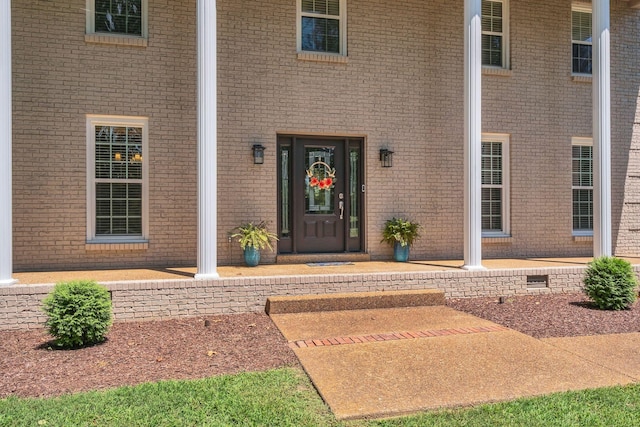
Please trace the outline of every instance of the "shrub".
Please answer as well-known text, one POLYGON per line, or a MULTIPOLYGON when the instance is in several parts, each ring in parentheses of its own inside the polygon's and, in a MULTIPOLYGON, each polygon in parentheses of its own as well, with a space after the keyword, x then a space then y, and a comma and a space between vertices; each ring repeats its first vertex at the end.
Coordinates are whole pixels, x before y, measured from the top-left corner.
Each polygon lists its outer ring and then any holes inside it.
POLYGON ((94 281, 72 281, 58 283, 53 290, 43 301, 43 311, 48 315, 48 319, 45 323, 49 333, 54 337, 57 345, 66 348, 74 348, 96 344, 103 341, 112 321, 112 314, 111 303, 108 290, 94 281))
POLYGON ((622 259, 604 256, 593 260, 589 265, 586 271, 584 281, 585 286, 584 290, 586 294, 600 309, 613 310, 621 310, 630 307, 635 301, 637 296, 636 292, 636 288, 638 284, 635 274, 630 263, 622 259))

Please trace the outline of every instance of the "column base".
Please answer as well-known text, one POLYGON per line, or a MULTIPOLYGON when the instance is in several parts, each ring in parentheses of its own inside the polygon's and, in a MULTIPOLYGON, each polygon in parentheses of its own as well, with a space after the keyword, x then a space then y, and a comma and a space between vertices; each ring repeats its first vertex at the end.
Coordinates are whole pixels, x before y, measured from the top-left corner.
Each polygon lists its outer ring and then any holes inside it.
POLYGON ((194 277, 195 280, 208 280, 219 279, 220 277, 218 273, 196 273, 194 277))
POLYGON ((6 280, 0 280, 0 287, 14 285, 18 283, 18 280, 14 279, 8 279, 6 280))
POLYGON ((463 264, 462 269, 469 271, 483 271, 487 270, 487 268, 481 265, 464 265, 463 264))

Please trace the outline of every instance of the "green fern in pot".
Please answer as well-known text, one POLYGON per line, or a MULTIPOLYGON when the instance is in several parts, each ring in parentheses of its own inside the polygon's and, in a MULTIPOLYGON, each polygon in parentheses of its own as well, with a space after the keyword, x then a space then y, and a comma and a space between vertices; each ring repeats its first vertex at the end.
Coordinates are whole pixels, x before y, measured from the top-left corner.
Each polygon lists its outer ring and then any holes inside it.
POLYGON ((382 241, 391 244, 394 248, 394 259, 397 261, 404 262, 408 260, 409 254, 409 248, 420 235, 419 234, 420 224, 405 219, 393 217, 392 219, 386 221, 382 236, 383 236, 382 241))
POLYGON ((269 231, 265 222, 261 221, 258 225, 251 222, 243 224, 236 228, 231 237, 237 239, 244 254, 245 263, 249 266, 254 266, 258 265, 260 258, 260 250, 267 248, 273 250, 272 242, 278 240, 277 235, 269 231))

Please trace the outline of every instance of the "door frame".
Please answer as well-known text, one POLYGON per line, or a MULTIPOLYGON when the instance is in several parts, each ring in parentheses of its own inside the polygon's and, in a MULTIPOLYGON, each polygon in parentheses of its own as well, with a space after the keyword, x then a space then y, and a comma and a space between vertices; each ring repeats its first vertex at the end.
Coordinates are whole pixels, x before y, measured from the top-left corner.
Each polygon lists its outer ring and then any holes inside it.
POLYGON ((322 141, 332 140, 344 142, 344 158, 345 180, 350 180, 345 185, 345 197, 344 226, 342 231, 344 235, 344 243, 342 251, 329 253, 365 253, 365 208, 364 179, 365 159, 365 137, 348 137, 334 136, 277 134, 277 210, 279 243, 278 244, 278 254, 309 254, 317 252, 299 252, 296 243, 297 234, 302 230, 296 230, 296 220, 294 216, 295 188, 301 184, 293 181, 291 178, 295 169, 294 164, 298 150, 304 149, 303 141, 308 142, 318 141, 320 146, 322 141), (351 237, 350 221, 351 217, 351 200, 352 196, 360 209, 357 219, 359 232, 357 237, 351 237), (358 170, 354 177, 358 181, 354 189, 351 188, 351 153, 357 153, 358 170), (357 191, 352 195, 352 189, 357 191), (284 207, 286 201, 288 206, 284 207), (287 169, 285 173, 285 163, 287 169))

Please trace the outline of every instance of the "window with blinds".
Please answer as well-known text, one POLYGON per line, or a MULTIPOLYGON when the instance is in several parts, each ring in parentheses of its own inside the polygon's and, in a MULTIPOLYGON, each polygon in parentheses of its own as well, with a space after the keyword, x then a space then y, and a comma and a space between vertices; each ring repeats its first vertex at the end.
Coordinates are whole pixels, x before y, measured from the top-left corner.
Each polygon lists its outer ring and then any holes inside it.
POLYGON ((146 119, 110 117, 89 117, 88 122, 88 149, 90 156, 87 193, 89 208, 88 240, 99 239, 105 240, 118 239, 142 239, 146 237, 145 227, 146 205, 146 171, 145 164, 147 133, 146 119))
POLYGON ((576 74, 592 74, 592 15, 591 10, 585 7, 574 6, 572 9, 572 72, 576 74))
POLYGON ((481 211, 482 231, 484 236, 504 236, 509 234, 508 163, 509 135, 483 135, 481 162, 481 211))
POLYGON ((96 176, 96 235, 142 235, 142 127, 101 126, 96 128, 96 148, 95 152, 96 176))
POLYGON ((507 47, 508 27, 507 0, 482 0, 482 64, 487 66, 507 68, 507 47))
POLYGON ((498 142, 482 142, 482 149, 482 231, 502 231, 502 144, 498 142))
POLYGON ((573 204, 573 228, 574 234, 591 234, 593 230, 593 155, 592 146, 587 144, 591 141, 584 138, 580 140, 574 140, 572 147, 572 182, 573 204))
POLYGON ((346 20, 345 13, 346 6, 345 4, 346 0, 298 0, 299 22, 299 51, 318 52, 345 55, 346 20))

